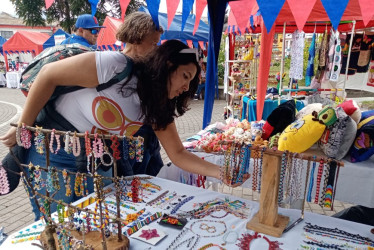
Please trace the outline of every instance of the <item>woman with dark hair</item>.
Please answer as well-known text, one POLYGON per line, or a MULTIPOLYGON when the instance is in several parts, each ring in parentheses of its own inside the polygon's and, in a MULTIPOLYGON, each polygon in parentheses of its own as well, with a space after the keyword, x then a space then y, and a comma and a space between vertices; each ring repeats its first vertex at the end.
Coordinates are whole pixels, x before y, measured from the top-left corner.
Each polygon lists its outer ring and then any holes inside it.
MULTIPOLYGON (((174 122, 174 118, 184 114, 188 108, 187 104, 196 92, 200 70, 196 50, 191 49, 181 42, 174 40, 163 43, 142 62, 134 62, 122 53, 113 51, 95 52, 89 52, 45 65, 41 70, 30 89, 19 123, 23 123, 27 125, 47 125, 49 121, 45 121, 41 124, 35 123, 37 115, 50 98, 57 86, 79 86, 84 88, 79 90, 58 96, 55 102, 56 111, 74 126, 77 131, 94 133, 102 131, 124 135, 133 135, 142 124, 148 124, 153 127, 158 138, 165 149, 170 159, 174 164, 187 171, 220 179, 220 167, 205 161, 186 150, 180 140, 174 122), (132 64, 132 73, 125 79, 107 88, 100 88, 115 75, 124 70, 132 64)), ((77 172, 74 157, 61 150, 56 155, 52 154, 50 165, 77 172)), ((45 160, 32 147, 29 151, 25 162, 31 162, 35 165, 45 165, 45 160)), ((6 146, 10 147, 16 144, 16 130, 13 126, 7 134, 0 138, 6 146)), ((61 197, 55 197, 66 200, 63 190, 61 197)), ((39 218, 36 209, 34 209, 37 219, 39 218)), ((228 183, 228 179, 223 181, 228 183)))

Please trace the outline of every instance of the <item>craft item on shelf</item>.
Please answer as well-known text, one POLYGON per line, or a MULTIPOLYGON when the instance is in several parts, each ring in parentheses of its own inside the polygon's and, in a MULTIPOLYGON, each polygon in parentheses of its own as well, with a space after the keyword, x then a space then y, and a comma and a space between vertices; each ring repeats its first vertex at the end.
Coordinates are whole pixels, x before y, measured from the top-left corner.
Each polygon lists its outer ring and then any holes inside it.
POLYGON ((302 31, 297 30, 292 34, 292 38, 291 55, 292 55, 291 60, 290 67, 290 71, 289 75, 290 79, 294 79, 301 80, 303 77, 303 60, 305 41, 304 43, 305 37, 305 33, 302 31))
POLYGON ((148 226, 145 226, 142 228, 137 232, 131 235, 131 237, 145 242, 149 244, 155 245, 166 236, 165 232, 159 229, 154 229, 148 226))
POLYGON ((252 235, 248 233, 242 234, 242 238, 239 238, 240 243, 236 244, 241 250, 246 250, 250 249, 250 246, 253 240, 261 238, 267 241, 269 249, 280 250, 280 245, 284 244, 283 243, 276 241, 272 241, 268 239, 265 235, 261 235, 257 232, 256 232, 252 235))
POLYGON ((9 193, 9 184, 6 170, 4 168, 1 164, 1 161, 0 164, 0 195, 4 195, 9 193))
POLYGON ((45 142, 45 137, 41 130, 43 128, 41 127, 36 126, 36 132, 34 134, 34 143, 36 150, 36 152, 40 154, 44 154, 45 142))
POLYGON ((224 221, 206 220, 199 220, 191 223, 190 228, 189 226, 190 231, 194 233, 194 234, 204 238, 217 237, 222 235, 226 233, 227 229, 226 223, 224 221))
POLYGON ((323 226, 314 225, 308 222, 305 222, 304 231, 308 233, 320 236, 325 238, 329 238, 341 240, 352 243, 374 247, 374 240, 367 237, 362 236, 358 234, 353 234, 337 228, 321 227, 323 226))
POLYGON ((242 79, 242 74, 240 70, 240 65, 237 63, 233 63, 233 65, 231 67, 231 76, 228 78, 233 82, 231 83, 235 85, 233 86, 235 86, 240 83, 241 83, 242 79))

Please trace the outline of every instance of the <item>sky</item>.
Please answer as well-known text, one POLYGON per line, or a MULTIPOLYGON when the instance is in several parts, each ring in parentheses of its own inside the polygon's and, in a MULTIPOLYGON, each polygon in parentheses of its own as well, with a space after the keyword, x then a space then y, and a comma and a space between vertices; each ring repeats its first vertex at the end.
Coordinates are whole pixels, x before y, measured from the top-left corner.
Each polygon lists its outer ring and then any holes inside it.
MULTIPOLYGON (((14 16, 15 14, 15 10, 10 0, 1 0, 0 11, 3 11, 14 16)), ((161 0, 160 7, 160 12, 162 12, 166 13, 166 0, 161 0)), ((184 1, 180 1, 180 3, 177 11, 181 11, 182 9, 182 2, 184 1)), ((207 14, 207 8, 205 8, 205 10, 203 14, 203 16, 206 16, 207 14)), ((195 6, 194 7, 195 9, 195 6)))
POLYGON ((10 1, 11 0, 1 0, 0 11, 1 11, 5 12, 14 16, 15 14, 15 9, 10 1))

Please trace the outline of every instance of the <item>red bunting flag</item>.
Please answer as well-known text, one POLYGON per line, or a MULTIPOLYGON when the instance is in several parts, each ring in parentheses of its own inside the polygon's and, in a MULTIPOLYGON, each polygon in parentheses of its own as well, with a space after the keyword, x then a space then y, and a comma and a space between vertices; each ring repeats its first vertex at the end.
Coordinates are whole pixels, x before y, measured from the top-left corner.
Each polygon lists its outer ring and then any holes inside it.
POLYGON ((252 10, 254 5, 257 2, 254 0, 248 0, 246 1, 230 1, 229 4, 231 8, 231 10, 234 15, 237 22, 237 25, 241 32, 244 33, 247 26, 249 22, 249 19, 251 12, 250 10, 252 10))
POLYGON ((46 9, 50 8, 54 1, 55 0, 45 0, 46 9))
POLYGON ((205 50, 204 41, 198 41, 198 45, 199 44, 201 49, 204 50, 205 50))
POLYGON ((193 35, 195 34, 198 28, 202 14, 207 4, 207 0, 196 0, 196 17, 194 26, 193 35))
POLYGON ((193 44, 192 40, 186 40, 187 44, 190 48, 193 48, 193 44))
POLYGON ((121 15, 121 19, 124 20, 124 19, 128 5, 129 5, 130 0, 120 0, 121 15))
POLYGON ((180 2, 180 0, 166 0, 167 5, 167 9, 168 25, 167 29, 169 29, 172 22, 176 13, 176 11, 180 2))
POLYGON ((229 33, 233 33, 233 27, 237 25, 237 21, 234 14, 233 13, 231 8, 229 13, 228 20, 228 28, 229 30, 230 28, 229 33))
POLYGON ((302 31, 305 24, 315 4, 316 0, 287 0, 290 8, 295 20, 298 30, 302 31))
POLYGON ((364 25, 367 26, 367 25, 372 18, 373 18, 374 14, 374 5, 372 0, 358 0, 361 11, 361 13, 364 25))

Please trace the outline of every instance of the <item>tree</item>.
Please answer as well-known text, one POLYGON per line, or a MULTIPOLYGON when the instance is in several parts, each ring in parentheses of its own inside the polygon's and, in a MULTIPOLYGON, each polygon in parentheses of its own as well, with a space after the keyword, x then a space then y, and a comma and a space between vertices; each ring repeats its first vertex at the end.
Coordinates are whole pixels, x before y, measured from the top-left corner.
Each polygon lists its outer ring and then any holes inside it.
MULTIPOLYGON (((45 0, 10 0, 16 8, 16 12, 18 16, 24 19, 24 23, 29 26, 46 26, 46 24, 59 23, 64 30, 70 33, 72 32, 72 28, 75 23, 77 17, 82 14, 91 13, 91 7, 88 0, 55 0, 51 7, 47 11, 45 8, 45 0)), ((96 14, 95 15, 100 23, 103 23, 106 16, 110 16, 120 18, 121 14, 120 4, 118 0, 101 0, 98 5, 96 14)), ((138 0, 131 0, 127 9, 126 14, 136 11, 144 1, 138 0)))

